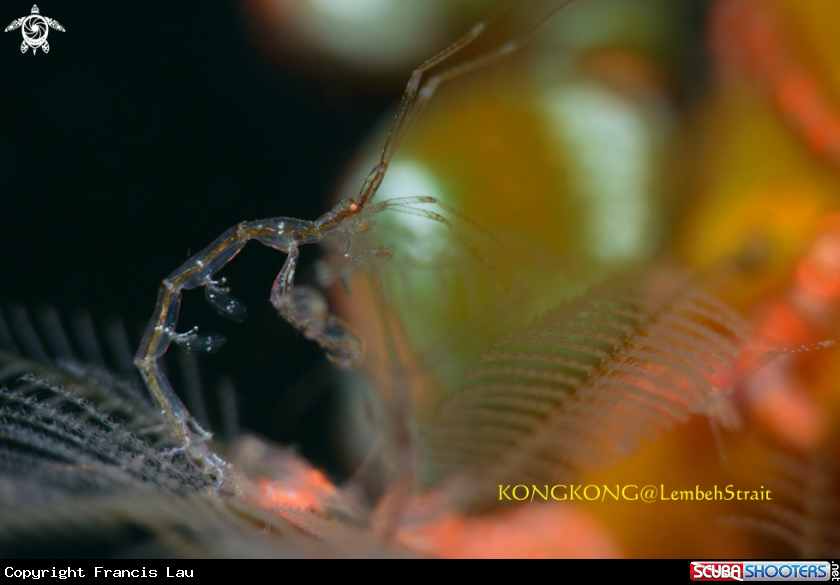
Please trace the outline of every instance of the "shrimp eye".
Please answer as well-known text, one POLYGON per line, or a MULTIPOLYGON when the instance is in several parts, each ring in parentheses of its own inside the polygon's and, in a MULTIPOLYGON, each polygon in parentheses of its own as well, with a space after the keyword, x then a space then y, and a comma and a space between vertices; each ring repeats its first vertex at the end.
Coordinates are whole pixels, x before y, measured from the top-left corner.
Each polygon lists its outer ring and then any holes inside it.
POLYGON ((358 210, 358 206, 356 203, 352 203, 351 205, 350 203, 349 209, 350 211, 355 212, 358 210))

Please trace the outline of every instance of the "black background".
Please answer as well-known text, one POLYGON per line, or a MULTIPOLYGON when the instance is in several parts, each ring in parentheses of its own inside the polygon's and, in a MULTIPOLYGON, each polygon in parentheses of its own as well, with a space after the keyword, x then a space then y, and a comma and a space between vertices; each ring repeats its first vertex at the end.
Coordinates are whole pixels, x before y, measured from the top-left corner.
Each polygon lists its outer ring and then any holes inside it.
MULTIPOLYGON (((234 2, 80 2, 53 0, 38 3, 41 14, 61 22, 67 32, 49 31, 50 53, 20 54, 21 29, 0 35, 0 69, 2 73, 0 149, 0 304, 19 303, 32 310, 50 303, 66 316, 81 308, 89 309, 97 322, 110 315, 120 315, 137 341, 152 311, 160 280, 238 221, 278 216, 314 219, 322 213, 354 149, 402 91, 400 85, 375 94, 287 73, 258 49, 239 5, 234 2)), ((223 331, 230 341, 219 354, 200 359, 206 382, 229 374, 239 392, 241 425, 284 442, 298 444, 308 458, 328 463, 328 421, 334 377, 316 346, 304 340, 278 317, 268 302, 271 284, 286 257, 280 253, 251 243, 226 270, 236 296, 248 305, 250 319, 240 326, 216 316, 199 293, 185 294, 179 330, 198 325, 206 331, 223 331)), ((31 12, 31 0, 2 2, 2 27, 31 12)), ((299 283, 306 280, 318 251, 304 248, 299 283)))

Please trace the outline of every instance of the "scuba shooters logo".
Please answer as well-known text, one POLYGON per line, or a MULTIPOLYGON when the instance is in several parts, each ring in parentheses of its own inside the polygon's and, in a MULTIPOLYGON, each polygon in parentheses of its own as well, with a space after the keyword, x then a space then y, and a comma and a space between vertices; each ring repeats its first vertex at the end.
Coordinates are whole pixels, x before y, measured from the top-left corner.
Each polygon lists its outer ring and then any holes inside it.
POLYGON ((837 563, 830 563, 825 561, 693 561, 690 566, 690 580, 695 581, 790 581, 795 582, 840 580, 837 576, 837 563))

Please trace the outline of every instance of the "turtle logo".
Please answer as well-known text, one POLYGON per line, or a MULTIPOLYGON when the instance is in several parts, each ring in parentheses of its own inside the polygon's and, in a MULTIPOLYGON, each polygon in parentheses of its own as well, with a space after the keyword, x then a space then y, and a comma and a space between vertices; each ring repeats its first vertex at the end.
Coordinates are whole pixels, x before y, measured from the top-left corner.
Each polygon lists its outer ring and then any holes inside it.
POLYGON ((40 47, 44 53, 48 53, 50 48, 47 40, 48 32, 50 27, 61 32, 65 32, 65 30, 57 21, 40 15, 40 11, 37 5, 33 5, 30 16, 20 18, 14 21, 6 28, 4 32, 8 32, 22 27, 23 42, 20 47, 22 53, 26 53, 27 49, 31 47, 34 55, 40 47))

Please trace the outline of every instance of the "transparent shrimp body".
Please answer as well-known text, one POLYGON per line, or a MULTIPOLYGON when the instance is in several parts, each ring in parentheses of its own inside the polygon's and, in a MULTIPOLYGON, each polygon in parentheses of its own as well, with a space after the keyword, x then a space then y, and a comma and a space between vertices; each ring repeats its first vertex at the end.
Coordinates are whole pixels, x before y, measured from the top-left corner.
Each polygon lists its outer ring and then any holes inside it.
POLYGON ((346 234, 342 260, 351 265, 370 258, 388 258, 393 250, 385 246, 353 253, 350 238, 372 229, 374 216, 386 210, 422 217, 445 225, 451 234, 501 280, 490 262, 459 233, 447 218, 421 206, 436 205, 443 210, 461 215, 432 197, 415 196, 372 202, 385 176, 392 157, 415 120, 441 84, 499 60, 519 50, 547 20, 572 1, 562 0, 520 41, 509 42, 496 49, 438 73, 423 82, 424 74, 459 51, 482 34, 488 25, 514 2, 509 1, 488 18, 472 27, 469 32, 448 47, 419 66, 411 75, 384 146, 380 160, 367 177, 357 199, 343 199, 330 211, 314 222, 282 217, 239 223, 225 232, 206 248, 191 258, 162 282, 153 316, 134 361, 163 417, 188 454, 218 476, 223 475, 223 464, 203 446, 210 435, 195 423, 167 380, 158 363, 173 341, 193 353, 211 353, 221 348, 225 340, 222 335, 199 333, 197 327, 180 334, 176 330, 182 291, 204 286, 208 302, 224 315, 234 320, 242 320, 246 314, 244 305, 229 295, 223 280, 213 280, 214 276, 239 253, 248 241, 254 240, 287 254, 287 258, 271 289, 271 302, 286 321, 322 346, 332 363, 347 369, 360 366, 364 357, 364 342, 352 327, 329 311, 325 296, 314 288, 293 286, 300 246, 317 243, 330 234, 346 234))
POLYGON ((147 329, 135 359, 135 363, 167 422, 175 431, 185 447, 190 442, 188 425, 194 427, 185 408, 157 363, 173 341, 192 353, 211 353, 221 348, 226 339, 219 334, 201 333, 195 328, 181 334, 176 331, 182 291, 204 286, 208 302, 219 312, 235 321, 241 321, 247 316, 243 303, 228 294, 228 289, 221 286, 225 280, 212 280, 216 273, 238 254, 248 241, 255 240, 289 255, 271 289, 271 302, 287 321, 324 347, 329 358, 341 367, 352 368, 360 365, 364 354, 364 345, 352 328, 340 319, 328 313, 326 300, 318 290, 306 287, 292 288, 300 246, 319 242, 326 233, 335 230, 352 232, 365 227, 364 220, 341 221, 350 203, 343 200, 316 222, 280 217, 241 223, 228 230, 206 248, 191 258, 162 282, 154 316, 147 329))

